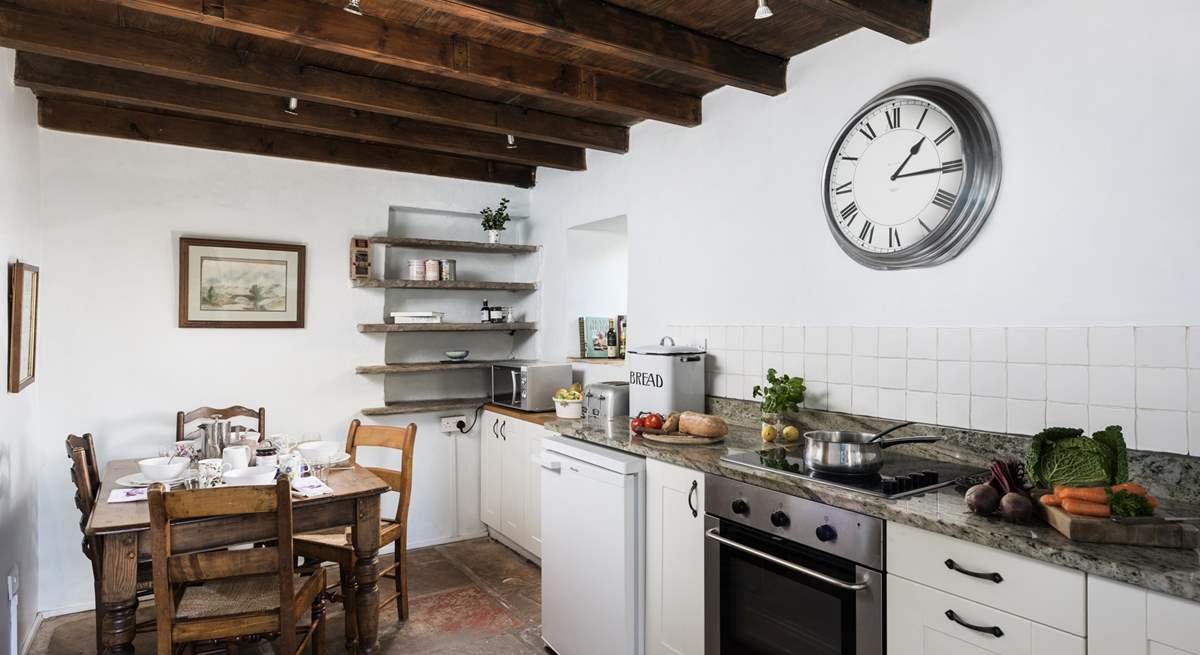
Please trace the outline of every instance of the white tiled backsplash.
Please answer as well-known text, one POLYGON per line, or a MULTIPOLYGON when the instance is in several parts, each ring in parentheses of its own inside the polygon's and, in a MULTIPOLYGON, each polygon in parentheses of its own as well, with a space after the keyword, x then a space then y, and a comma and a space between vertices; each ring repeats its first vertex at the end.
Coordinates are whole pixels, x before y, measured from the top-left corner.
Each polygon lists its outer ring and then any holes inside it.
POLYGON ((805 378, 809 408, 1017 434, 1034 434, 1049 424, 1097 430, 1116 423, 1122 426, 1131 448, 1200 455, 1200 327, 1070 327, 942 328, 673 325, 671 331, 681 343, 707 344, 710 358, 707 373, 709 395, 751 400, 753 387, 764 383, 767 368, 805 378))

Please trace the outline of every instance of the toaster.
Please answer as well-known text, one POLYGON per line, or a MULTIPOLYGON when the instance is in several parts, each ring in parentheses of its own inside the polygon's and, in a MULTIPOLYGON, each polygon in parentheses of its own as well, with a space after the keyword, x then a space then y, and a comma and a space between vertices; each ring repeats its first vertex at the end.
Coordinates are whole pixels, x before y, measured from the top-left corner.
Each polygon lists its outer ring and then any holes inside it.
POLYGON ((622 380, 589 384, 584 392, 583 407, 585 420, 599 420, 604 421, 627 416, 629 412, 629 383, 622 380))

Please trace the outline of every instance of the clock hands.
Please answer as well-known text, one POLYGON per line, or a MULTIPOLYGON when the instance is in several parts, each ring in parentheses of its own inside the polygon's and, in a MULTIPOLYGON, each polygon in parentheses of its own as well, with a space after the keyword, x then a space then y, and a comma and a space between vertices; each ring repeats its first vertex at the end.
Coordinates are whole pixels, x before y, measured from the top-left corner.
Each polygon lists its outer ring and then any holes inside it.
POLYGON ((893 174, 890 179, 894 181, 898 178, 906 165, 911 159, 913 157, 918 154, 925 139, 923 135, 920 140, 911 148, 908 155, 893 174))
POLYGON ((897 179, 922 175, 933 173, 952 172, 963 169, 962 160, 954 160, 939 167, 906 173, 893 176, 893 180, 897 179))

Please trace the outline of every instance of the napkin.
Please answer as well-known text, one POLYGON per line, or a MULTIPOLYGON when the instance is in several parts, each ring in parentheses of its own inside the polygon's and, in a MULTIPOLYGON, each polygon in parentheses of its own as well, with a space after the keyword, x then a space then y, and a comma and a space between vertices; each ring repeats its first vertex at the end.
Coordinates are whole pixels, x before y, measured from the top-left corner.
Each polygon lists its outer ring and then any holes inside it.
POLYGON ((318 478, 309 476, 311 477, 301 477, 295 478, 292 482, 292 487, 295 492, 303 497, 308 498, 332 494, 333 490, 318 478))
POLYGON ((129 488, 127 489, 115 489, 111 491, 108 500, 109 503, 118 503, 144 501, 147 500, 148 488, 129 488))

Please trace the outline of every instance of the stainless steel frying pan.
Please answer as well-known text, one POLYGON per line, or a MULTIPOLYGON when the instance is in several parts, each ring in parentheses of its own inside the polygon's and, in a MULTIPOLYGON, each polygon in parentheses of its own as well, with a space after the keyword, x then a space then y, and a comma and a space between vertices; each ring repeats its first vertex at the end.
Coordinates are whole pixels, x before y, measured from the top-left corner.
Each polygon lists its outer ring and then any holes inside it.
POLYGON ((875 440, 877 434, 845 431, 812 431, 804 433, 805 444, 804 461, 811 470, 824 473, 846 475, 870 475, 878 472, 884 464, 884 449, 894 445, 909 443, 931 443, 943 440, 941 436, 923 436, 896 438, 882 438, 875 440))

